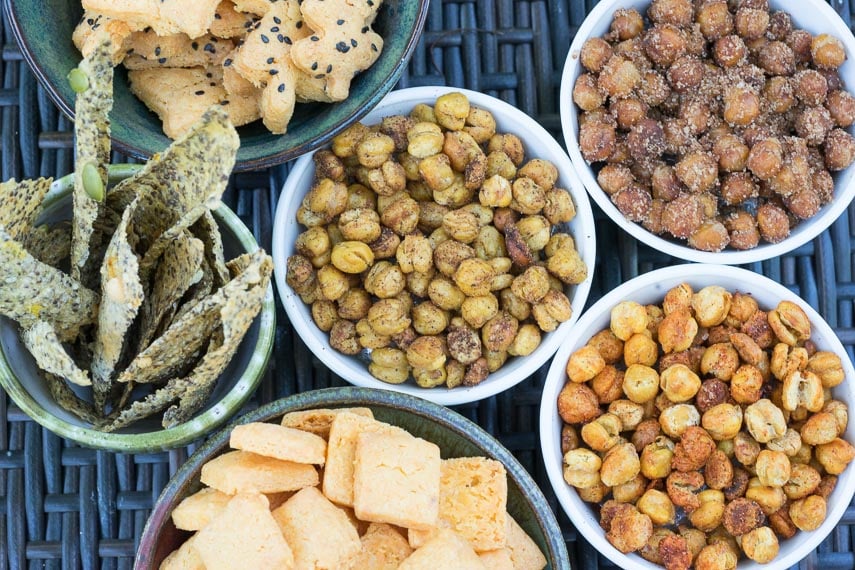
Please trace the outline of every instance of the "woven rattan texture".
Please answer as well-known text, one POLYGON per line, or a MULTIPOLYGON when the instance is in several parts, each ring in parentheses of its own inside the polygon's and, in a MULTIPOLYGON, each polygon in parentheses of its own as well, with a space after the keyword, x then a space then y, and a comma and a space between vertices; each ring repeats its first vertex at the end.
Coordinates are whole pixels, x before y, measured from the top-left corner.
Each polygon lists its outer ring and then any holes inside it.
MULTIPOLYGON (((0 568, 131 569, 136 544, 149 510, 168 479, 194 447, 167 453, 119 455, 76 447, 44 430, 24 415, 4 394, 0 396, 0 471, 0 568)), ((561 70, 573 34, 594 2, 577 0, 520 1, 510 0, 433 0, 424 35, 399 86, 448 84, 486 92, 508 101, 535 117, 561 140, 557 101, 561 70)), ((28 70, 4 20, 0 66, 0 179, 64 175, 72 169, 70 122, 57 111, 28 70)), ((855 208, 851 208, 830 230, 790 255, 748 267, 787 285, 818 309, 837 330, 852 358, 855 333, 853 306, 855 299, 855 208)), ((614 568, 577 535, 550 492, 539 449, 537 419, 543 370, 511 391, 479 403, 456 409, 494 434, 513 451, 540 484, 559 516, 575 569, 614 568)), ((298 392, 343 384, 313 357, 296 336, 280 308, 274 358, 269 371, 250 407, 298 392)), ((641 245, 598 214, 598 262, 590 302, 627 279, 675 261, 641 245)), ((250 225, 263 247, 270 248, 272 213, 288 168, 287 164, 269 171, 235 176, 224 200, 250 225)), ((849 508, 836 532, 797 567, 836 570, 854 569, 855 508, 849 508)), ((853 19, 849 0, 831 2, 850 24, 853 19)))

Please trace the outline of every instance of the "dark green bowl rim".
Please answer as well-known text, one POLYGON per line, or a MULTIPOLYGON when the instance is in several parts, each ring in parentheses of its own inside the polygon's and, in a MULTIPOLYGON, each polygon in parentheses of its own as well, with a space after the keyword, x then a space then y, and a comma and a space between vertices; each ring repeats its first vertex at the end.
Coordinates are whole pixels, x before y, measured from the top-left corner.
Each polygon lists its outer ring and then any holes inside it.
MULTIPOLYGON (((324 146, 339 134, 368 114, 395 85, 408 64, 422 33, 428 12, 429 0, 417 0, 420 4, 414 27, 400 58, 390 73, 364 103, 358 107, 335 126, 326 132, 300 145, 267 156, 237 161, 234 167, 234 172, 240 172, 264 169, 281 164, 324 146)), ((12 0, 3 0, 3 9, 6 15, 14 37, 21 49, 22 56, 54 104, 71 120, 75 118, 74 109, 58 92, 34 57, 28 42, 20 27, 15 10, 12 9, 12 0)), ((143 160, 150 158, 151 154, 127 141, 112 138, 113 147, 127 156, 143 160)))
MULTIPOLYGON (((31 396, 21 379, 17 377, 11 364, 14 360, 14 355, 7 355, 0 345, 0 384, 22 411, 45 428, 63 437, 92 448, 125 453, 151 452, 176 448, 200 438, 221 425, 233 416, 254 392, 266 369, 273 346, 275 327, 275 309, 271 284, 266 293, 261 310, 257 318, 260 326, 256 344, 252 348, 253 356, 232 389, 211 408, 174 428, 142 433, 107 433, 87 427, 76 426, 54 416, 31 396)), ((230 230, 238 240, 242 249, 253 251, 259 248, 256 240, 237 215, 223 204, 213 212, 216 219, 230 230)), ((73 175, 69 175, 54 182, 44 201, 44 206, 49 206, 65 195, 73 183, 73 175)), ((132 175, 143 166, 134 164, 111 165, 109 171, 111 183, 132 175)))
POLYGON ((201 468, 202 463, 226 447, 232 426, 251 422, 266 421, 288 412, 324 407, 367 406, 378 406, 402 409, 427 421, 436 423, 480 447, 486 455, 501 462, 531 508, 538 525, 543 532, 548 551, 545 556, 555 570, 570 569, 569 557, 560 527, 554 513, 536 483, 511 452, 481 427, 453 410, 407 394, 376 389, 352 387, 317 389, 271 402, 237 419, 222 429, 193 453, 171 478, 159 496, 141 535, 134 570, 150 570, 162 529, 171 512, 178 494, 182 488, 201 468))

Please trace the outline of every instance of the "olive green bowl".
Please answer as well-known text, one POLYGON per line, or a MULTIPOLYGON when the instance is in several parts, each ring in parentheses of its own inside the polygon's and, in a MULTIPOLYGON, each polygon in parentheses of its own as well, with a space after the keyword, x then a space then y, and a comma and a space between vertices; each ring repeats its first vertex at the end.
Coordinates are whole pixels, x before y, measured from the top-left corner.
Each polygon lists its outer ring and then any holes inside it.
MULTIPOLYGON (((63 437, 89 447, 127 453, 152 452, 176 448, 196 440, 216 429, 234 415, 255 390, 266 368, 272 348, 275 328, 275 311, 271 285, 266 294, 261 311, 248 331, 231 362, 218 380, 215 388, 204 408, 188 421, 170 429, 162 429, 159 414, 112 433, 99 431, 59 406, 53 399, 32 357, 21 342, 17 324, 4 317, 0 317, 0 384, 19 408, 42 426, 63 437)), ((252 234, 235 214, 225 206, 220 206, 213 214, 221 229, 226 259, 230 259, 245 252, 255 251, 258 246, 252 234)), ((69 219, 71 210, 71 191, 74 178, 70 175, 54 182, 44 201, 41 220, 50 222, 69 219)), ((116 183, 137 171, 141 165, 116 165, 110 167, 110 184, 116 183)))
POLYGON ((134 570, 156 570, 166 556, 181 545, 192 533, 174 528, 170 513, 179 502, 201 488, 200 475, 202 466, 208 461, 228 450, 229 436, 233 425, 255 422, 277 421, 285 413, 316 408, 369 407, 377 419, 400 427, 417 436, 440 446, 442 458, 484 456, 500 461, 506 467, 508 478, 508 511, 526 532, 532 537, 546 557, 549 570, 570 570, 569 558, 558 522, 543 495, 531 477, 512 454, 494 438, 474 423, 449 409, 410 395, 377 389, 346 387, 311 391, 275 401, 245 415, 213 436, 188 459, 168 482, 157 501, 141 536, 134 570))
MULTIPOLYGON (((241 144, 237 157, 235 171, 255 170, 285 162, 321 146, 369 112, 396 83, 406 66, 418 41, 427 13, 429 0, 384 0, 373 27, 384 39, 384 49, 372 67, 354 78, 348 99, 334 104, 298 104, 286 135, 272 135, 259 121, 238 129, 241 144)), ((69 71, 77 66, 82 57, 71 41, 72 33, 83 14, 80 0, 2 0, 14 35, 20 45, 24 58, 53 101, 70 119, 74 117, 74 94, 66 78, 69 71)), ((167 147, 170 141, 163 133, 160 119, 130 92, 125 67, 119 66, 114 82, 114 107, 111 115, 113 147, 127 155, 146 159, 167 147)))

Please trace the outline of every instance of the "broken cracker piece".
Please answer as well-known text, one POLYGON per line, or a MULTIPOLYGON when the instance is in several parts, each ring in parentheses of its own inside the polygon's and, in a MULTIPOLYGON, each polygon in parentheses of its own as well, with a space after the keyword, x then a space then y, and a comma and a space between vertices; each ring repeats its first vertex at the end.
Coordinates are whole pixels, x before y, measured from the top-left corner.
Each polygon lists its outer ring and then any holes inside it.
POLYGON ((255 422, 236 426, 232 429, 230 437, 230 447, 251 452, 268 457, 301 463, 324 465, 326 457, 326 442, 323 438, 306 432, 269 423, 255 422))
POLYGON ((183 499, 172 511, 171 516, 175 527, 182 530, 195 531, 203 528, 225 510, 231 496, 212 488, 205 488, 183 499))
POLYGON ((96 12, 127 23, 134 29, 152 28, 157 34, 166 35, 182 32, 193 38, 199 37, 207 32, 213 20, 219 0, 170 0, 166 2, 162 0, 82 0, 84 10, 96 12))
POLYGON ((201 470, 201 482, 226 494, 233 494, 246 492, 273 493, 296 490, 317 485, 319 481, 317 469, 310 465, 284 461, 238 450, 225 453, 206 463, 201 470))

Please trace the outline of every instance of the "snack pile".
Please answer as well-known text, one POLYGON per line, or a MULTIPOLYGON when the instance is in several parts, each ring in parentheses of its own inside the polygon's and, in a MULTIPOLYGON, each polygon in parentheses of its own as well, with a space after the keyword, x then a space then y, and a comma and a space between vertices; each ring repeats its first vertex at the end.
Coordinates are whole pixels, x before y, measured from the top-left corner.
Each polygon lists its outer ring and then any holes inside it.
POLYGON ((780 539, 791 539, 800 531, 816 531, 826 518, 827 501, 840 475, 855 457, 855 448, 841 437, 848 425, 848 405, 834 398, 831 390, 845 379, 840 355, 821 350, 811 341, 811 322, 797 303, 783 301, 767 312, 749 295, 710 285, 696 292, 686 283, 669 290, 660 306, 625 301, 612 308, 610 328, 598 333, 569 357, 566 369, 568 380, 556 402, 563 425, 564 479, 577 490, 582 500, 599 505, 600 523, 609 542, 622 553, 638 552, 643 558, 672 570, 733 570, 742 554, 759 563, 770 563, 778 554, 780 539))
POLYGON ((548 563, 539 548, 507 511, 507 474, 502 463, 481 456, 441 459, 439 447, 400 428, 374 419, 369 408, 340 408, 285 413, 280 423, 250 423, 234 427, 229 440, 233 450, 211 460, 201 468, 201 482, 207 486, 182 501, 171 513, 176 528, 195 533, 163 561, 160 570, 250 568, 372 570, 496 569, 541 570, 548 563))
POLYGON ((273 134, 285 134, 296 102, 335 102, 347 99, 352 78, 375 63, 383 47, 383 40, 371 27, 383 0, 354 2, 347 0, 171 0, 166 3, 155 0, 139 3, 104 0, 83 0, 84 14, 73 35, 74 44, 86 57, 96 48, 98 32, 105 31, 110 37, 113 64, 123 63, 128 70, 131 91, 162 119, 164 133, 172 139, 180 137, 213 105, 223 105, 235 127, 260 119, 273 134))
POLYGON ((0 282, 0 313, 20 324, 22 341, 33 356, 58 404, 98 429, 111 431, 163 410, 163 427, 172 427, 187 420, 202 407, 260 309, 272 272, 272 261, 261 249, 225 262, 220 231, 211 211, 220 204, 240 141, 224 110, 213 107, 183 136, 132 176, 108 189, 107 170, 110 155, 109 112, 112 106, 112 43, 103 39, 70 76, 77 95, 75 128, 76 144, 72 221, 35 226, 52 180, 12 181, 0 184, 0 263, 5 277, 0 282), (91 396, 82 397, 84 387, 91 386, 91 396))
POLYGON ((412 376, 420 387, 476 386, 503 365, 509 356, 528 356, 540 345, 542 332, 551 332, 571 317, 571 304, 565 292, 566 286, 583 282, 588 271, 564 225, 577 214, 569 192, 557 186, 559 170, 547 160, 526 157, 522 140, 510 133, 496 133, 496 122, 489 110, 473 107, 462 93, 440 95, 434 106, 418 104, 409 115, 388 116, 372 128, 358 123, 334 139, 332 149, 315 153, 316 181, 297 212, 297 220, 308 229, 297 237, 296 253, 287 261, 287 283, 310 308, 317 327, 330 334, 331 347, 352 356, 370 349, 370 374, 387 383, 400 384, 412 376))
POLYGON ((855 99, 846 89, 837 70, 847 58, 842 41, 825 33, 814 36, 795 27, 788 13, 770 10, 767 0, 724 1, 654 0, 647 11, 648 22, 634 9, 615 10, 609 34, 586 40, 579 55, 583 71, 574 84, 573 100, 579 108, 579 143, 583 158, 597 167, 598 184, 628 221, 640 223, 652 233, 686 241, 691 248, 715 253, 729 246, 739 251, 784 240, 800 221, 809 219, 834 198, 833 173, 847 168, 855 159, 855 139, 846 131, 855 121, 855 99))

